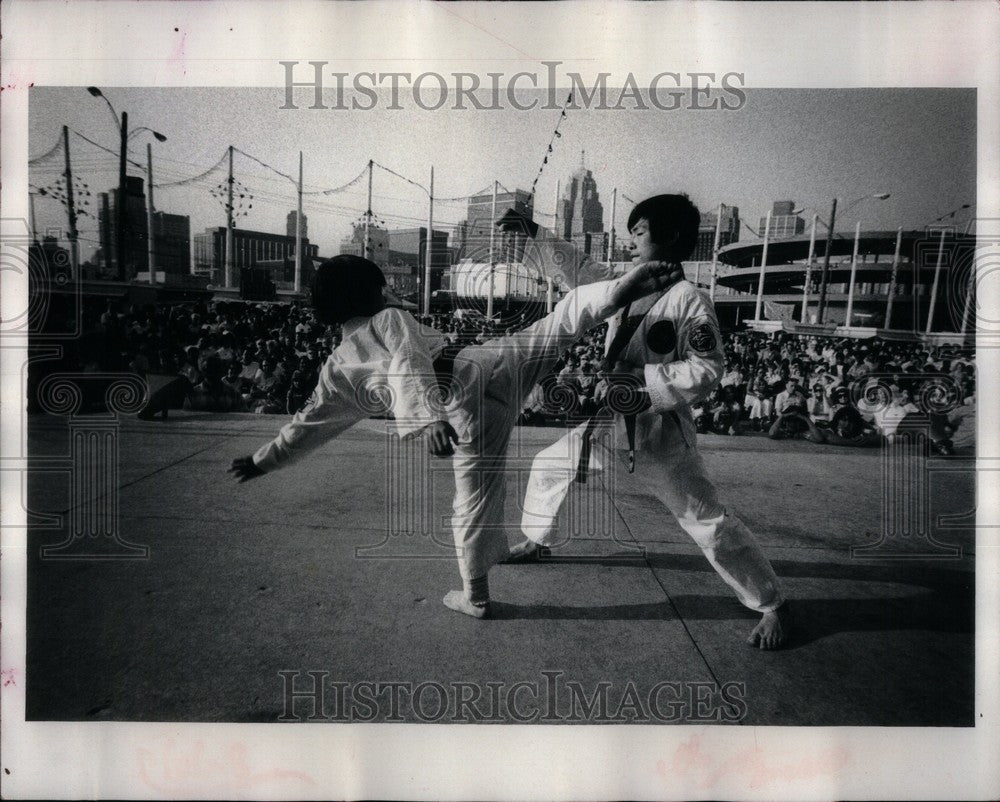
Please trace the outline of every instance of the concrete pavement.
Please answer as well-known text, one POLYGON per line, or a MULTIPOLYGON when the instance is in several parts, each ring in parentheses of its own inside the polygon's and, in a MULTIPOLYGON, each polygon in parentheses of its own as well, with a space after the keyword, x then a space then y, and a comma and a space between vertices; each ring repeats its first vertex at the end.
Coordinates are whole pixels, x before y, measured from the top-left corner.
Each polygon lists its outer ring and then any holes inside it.
MULTIPOLYGON (((892 540, 910 559, 851 556, 851 546, 878 545, 888 501, 879 449, 853 450, 755 438, 701 437, 700 448, 721 495, 757 534, 793 602, 797 636, 789 649, 767 654, 743 645, 756 617, 740 605, 655 497, 603 477, 578 490, 561 526, 572 538, 542 565, 500 566, 490 574, 496 616, 482 623, 448 611, 439 600, 460 583, 445 524, 452 490, 449 462, 400 455, 379 421, 365 421, 297 466, 238 487, 225 472, 232 458, 249 453, 277 431, 284 417, 172 413, 169 421, 122 420, 116 435, 119 452, 117 537, 150 548, 146 559, 44 559, 39 549, 67 542, 62 558, 83 546, 115 557, 122 548, 108 537, 66 542, 72 528, 70 475, 57 470, 29 476, 27 505, 36 523, 29 535, 27 708, 29 719, 264 722, 316 712, 329 720, 635 721, 789 725, 971 726, 973 720, 974 614, 974 465, 969 455, 928 461, 926 510, 934 537, 963 550, 959 559, 917 557, 928 545, 920 536, 892 540), (289 691, 322 693, 292 700, 289 691)), ((525 469, 534 453, 560 436, 561 430, 522 428, 512 442, 507 514, 514 542, 525 469)), ((34 459, 67 455, 71 440, 64 420, 35 416, 29 427, 29 450, 34 459)))

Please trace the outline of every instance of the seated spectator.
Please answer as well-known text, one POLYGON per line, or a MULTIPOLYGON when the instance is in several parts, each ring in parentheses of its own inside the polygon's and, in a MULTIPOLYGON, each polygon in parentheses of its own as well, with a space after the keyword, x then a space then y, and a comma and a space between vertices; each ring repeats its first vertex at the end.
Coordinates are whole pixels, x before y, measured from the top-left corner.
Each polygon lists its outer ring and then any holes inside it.
POLYGON ((808 435, 810 440, 818 437, 815 431, 816 427, 807 413, 806 400, 799 390, 796 380, 790 378, 786 383, 785 390, 778 394, 775 400, 775 410, 776 418, 768 432, 768 436, 774 439, 789 438, 808 435))
POLYGON ((735 400, 732 387, 724 387, 714 393, 715 401, 711 403, 709 410, 712 416, 712 430, 719 434, 736 435, 741 435, 740 419, 742 412, 742 405, 735 400))
POLYGON ((770 425, 773 415, 773 398, 770 394, 770 389, 762 378, 756 378, 745 396, 745 407, 749 412, 749 419, 753 428, 762 431, 770 425))
POLYGON ((810 420, 819 426, 824 426, 829 424, 832 418, 832 414, 831 405, 826 396, 823 384, 815 383, 812 389, 812 395, 807 401, 807 410, 810 420))
POLYGON ((215 356, 210 356, 203 363, 204 376, 203 381, 193 387, 185 401, 184 408, 192 410, 218 412, 236 412, 245 411, 246 407, 242 397, 239 393, 223 381, 223 365, 222 360, 215 356))
POLYGON ((780 416, 789 412, 794 411, 805 412, 806 400, 799 389, 798 382, 794 379, 788 378, 785 383, 784 390, 778 393, 775 399, 774 411, 776 415, 780 416))
POLYGON ((269 356, 262 358, 260 368, 255 375, 252 382, 251 396, 257 400, 266 397, 268 393, 280 383, 280 378, 277 374, 275 368, 276 366, 274 360, 269 356))
POLYGON ((290 386, 286 395, 286 413, 290 415, 296 414, 305 404, 309 400, 314 383, 308 375, 300 370, 293 373, 290 386))
POLYGON ((873 426, 866 422, 858 410, 849 404, 845 404, 835 411, 829 428, 820 431, 824 443, 842 446, 863 447, 875 445, 881 443, 881 438, 873 426))

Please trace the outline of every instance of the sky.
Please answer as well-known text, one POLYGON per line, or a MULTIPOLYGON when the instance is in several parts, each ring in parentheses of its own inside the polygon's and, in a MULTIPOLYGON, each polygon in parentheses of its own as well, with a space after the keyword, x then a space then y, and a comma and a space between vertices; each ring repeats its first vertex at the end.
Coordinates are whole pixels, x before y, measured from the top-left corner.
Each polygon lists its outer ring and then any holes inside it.
MULTIPOLYGON (((536 220, 550 224, 556 189, 582 162, 593 172, 609 226, 612 189, 618 187, 616 227, 621 236, 632 201, 665 192, 686 192, 704 212, 722 203, 739 207, 741 217, 754 229, 775 200, 794 200, 807 222, 814 210, 825 220, 835 196, 844 210, 853 200, 876 193, 891 192, 889 200, 864 200, 837 217, 837 231, 850 231, 859 220, 863 229, 918 228, 976 199, 976 91, 957 89, 746 89, 746 103, 738 110, 568 110, 536 188, 536 220)), ((168 136, 163 144, 141 131, 130 140, 130 157, 144 168, 129 167, 130 174, 145 175, 146 143, 153 142, 154 184, 197 177, 218 162, 230 144, 291 177, 298 172, 298 152, 303 151, 305 193, 340 187, 361 176, 349 189, 329 195, 306 194, 304 204, 310 239, 329 257, 366 208, 366 164, 370 158, 405 178, 374 170, 372 211, 392 228, 427 225, 427 193, 404 179, 427 185, 432 164, 435 170, 435 227, 449 228, 465 216, 464 196, 490 187, 495 179, 506 188, 530 189, 560 118, 560 110, 459 110, 423 111, 401 92, 402 111, 387 109, 387 99, 371 111, 311 110, 309 89, 298 96, 299 110, 283 109, 283 88, 101 88, 116 111, 128 113, 130 131, 145 125, 168 136)), ((74 133, 69 140, 75 183, 85 182, 94 197, 117 183, 117 128, 109 106, 80 87, 37 87, 29 96, 29 158, 46 155, 58 143, 63 125, 113 152, 105 152, 74 133)), ((286 214, 296 207, 295 184, 238 152, 234 160, 234 176, 253 196, 253 209, 235 221, 238 227, 284 233, 286 214)), ((155 189, 156 209, 191 216, 192 234, 225 223, 225 210, 210 190, 226 179, 225 165, 192 184, 155 189)), ((50 187, 64 170, 62 148, 30 166, 32 187, 50 187)), ((37 197, 36 228, 66 227, 66 208, 51 198, 37 197)), ((96 204, 78 223, 84 260, 97 248, 96 204)), ((976 212, 973 207, 955 215, 961 223, 976 212)), ((745 225, 741 240, 757 239, 745 225)))

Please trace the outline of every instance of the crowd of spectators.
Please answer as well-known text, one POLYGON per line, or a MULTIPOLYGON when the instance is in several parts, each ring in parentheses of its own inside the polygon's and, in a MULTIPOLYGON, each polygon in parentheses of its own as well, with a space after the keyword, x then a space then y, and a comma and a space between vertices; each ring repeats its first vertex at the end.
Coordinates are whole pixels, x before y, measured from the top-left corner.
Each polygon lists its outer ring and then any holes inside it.
POLYGON ((842 445, 871 445, 914 425, 929 431, 934 449, 943 454, 952 452, 952 437, 963 419, 975 412, 975 361, 969 350, 950 345, 932 346, 918 342, 897 342, 874 338, 865 340, 812 336, 782 332, 767 334, 743 331, 725 334, 725 370, 718 388, 694 410, 699 431, 729 435, 762 432, 775 439, 800 437, 815 442, 842 445))
MULTIPOLYGON (((917 419, 929 420, 935 449, 948 454, 953 433, 975 402, 975 366, 972 354, 955 346, 929 346, 923 343, 830 338, 781 332, 770 334, 742 331, 724 335, 725 369, 718 387, 693 410, 699 432, 729 435, 764 433, 773 438, 797 438, 843 445, 876 443, 917 419)), ((123 308, 118 302, 87 299, 83 309, 83 336, 63 354, 59 370, 111 373, 129 371, 172 389, 142 413, 147 417, 175 406, 205 411, 293 414, 309 399, 321 366, 340 341, 340 329, 318 324, 307 305, 223 301, 123 308)), ((601 326, 567 349, 553 372, 534 389, 520 418, 524 425, 562 425, 591 416, 600 409, 603 386, 600 371, 605 331, 601 326)), ((514 332, 529 321, 522 315, 495 325, 473 311, 417 316, 422 322, 443 332, 450 343, 462 346, 514 332)))

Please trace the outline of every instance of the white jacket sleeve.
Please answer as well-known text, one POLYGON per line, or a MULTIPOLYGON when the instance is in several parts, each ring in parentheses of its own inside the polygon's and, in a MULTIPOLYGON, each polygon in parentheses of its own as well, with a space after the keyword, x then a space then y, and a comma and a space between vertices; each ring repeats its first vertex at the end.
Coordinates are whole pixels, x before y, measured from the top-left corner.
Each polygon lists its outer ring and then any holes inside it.
POLYGON ((718 384, 724 369, 724 354, 717 319, 710 303, 697 289, 692 288, 680 300, 680 314, 676 316, 677 334, 676 361, 646 364, 644 369, 645 381, 653 411, 666 412, 685 405, 689 406, 704 400, 718 384))
POLYGON ((395 432, 402 437, 412 436, 434 421, 446 419, 441 403, 430 351, 443 343, 443 337, 432 337, 423 331, 412 315, 391 307, 373 318, 373 323, 390 356, 386 377, 391 394, 391 404, 395 422, 395 432))
POLYGON ((302 410, 295 414, 289 423, 284 426, 274 440, 263 446, 252 457, 258 468, 267 472, 286 466, 352 426, 367 415, 354 402, 354 398, 345 396, 337 387, 335 381, 337 368, 332 360, 328 360, 321 369, 319 380, 313 394, 302 410))

